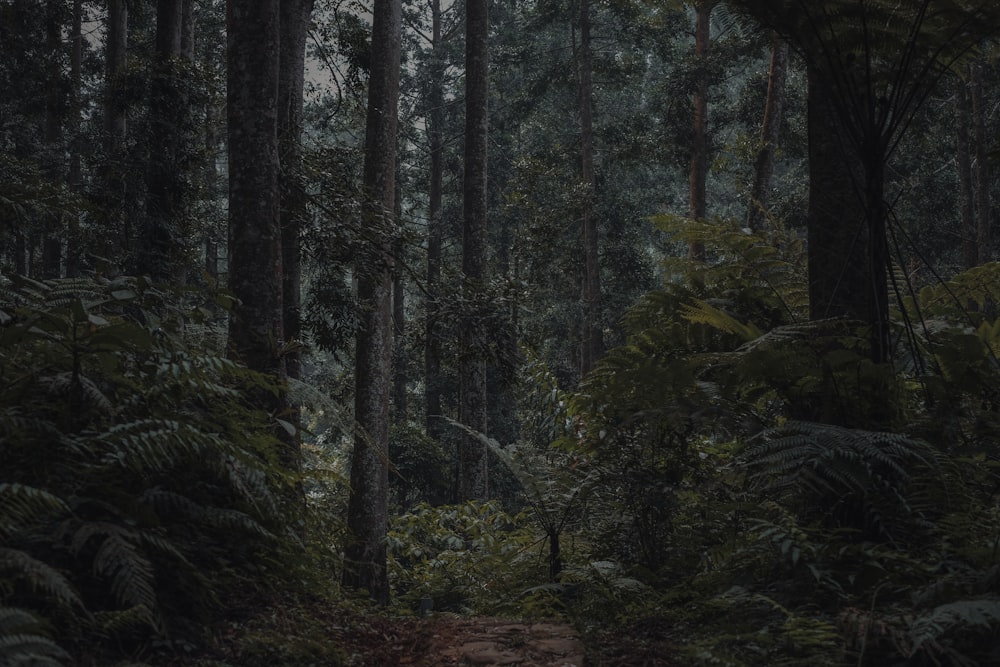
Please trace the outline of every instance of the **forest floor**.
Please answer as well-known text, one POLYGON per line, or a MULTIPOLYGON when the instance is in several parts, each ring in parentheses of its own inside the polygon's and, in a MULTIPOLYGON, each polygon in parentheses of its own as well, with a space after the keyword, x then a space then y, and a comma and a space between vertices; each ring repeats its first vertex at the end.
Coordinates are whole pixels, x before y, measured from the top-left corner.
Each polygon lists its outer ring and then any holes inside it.
POLYGON ((672 658, 668 645, 654 641, 641 628, 637 634, 629 630, 585 638, 566 620, 528 621, 485 617, 459 618, 441 616, 425 619, 381 619, 366 636, 355 633, 343 638, 354 658, 350 663, 370 667, 633 667, 676 667, 679 663, 672 658))
MULTIPOLYGON (((369 614, 358 608, 351 611, 325 600, 304 600, 288 597, 268 607, 254 606, 240 607, 251 613, 217 627, 209 661, 197 665, 256 667, 284 667, 308 665, 326 665, 342 667, 679 667, 671 636, 677 630, 661 619, 648 619, 627 627, 582 633, 567 619, 528 620, 487 617, 462 617, 440 612, 428 617, 369 614)), ((192 664, 186 660, 157 663, 171 666, 192 664)))

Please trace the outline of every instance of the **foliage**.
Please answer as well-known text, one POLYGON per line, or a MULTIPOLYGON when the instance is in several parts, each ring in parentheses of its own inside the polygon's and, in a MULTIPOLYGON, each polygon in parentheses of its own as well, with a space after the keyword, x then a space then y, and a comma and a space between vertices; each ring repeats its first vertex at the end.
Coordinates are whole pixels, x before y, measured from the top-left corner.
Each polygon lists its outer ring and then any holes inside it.
POLYGON ((463 504, 437 507, 422 504, 405 514, 394 519, 388 537, 391 582, 396 600, 411 609, 417 609, 421 598, 431 598, 435 610, 495 614, 523 608, 521 597, 531 582, 541 582, 543 569, 535 548, 542 541, 521 515, 509 515, 492 503, 472 502, 463 504))
POLYGON ((58 640, 64 650, 102 635, 124 646, 141 644, 153 636, 199 640, 205 615, 221 592, 261 570, 275 556, 285 487, 277 468, 273 421, 243 402, 241 389, 273 390, 271 382, 205 349, 195 337, 214 312, 193 293, 165 293, 138 278, 35 281, 17 278, 0 283, 0 434, 0 606, 4 611, 4 661, 26 660, 26 643, 14 648, 25 627, 36 627, 38 656, 58 656, 59 652, 44 643, 44 624, 28 625, 29 612, 59 625, 58 640))

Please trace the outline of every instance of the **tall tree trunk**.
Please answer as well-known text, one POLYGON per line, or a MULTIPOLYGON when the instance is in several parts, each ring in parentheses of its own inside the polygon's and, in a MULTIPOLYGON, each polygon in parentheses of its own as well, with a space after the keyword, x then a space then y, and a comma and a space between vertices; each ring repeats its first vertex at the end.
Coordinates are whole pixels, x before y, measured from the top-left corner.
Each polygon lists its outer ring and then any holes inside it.
MULTIPOLYGON (((387 556, 385 539, 388 521, 388 441, 392 363, 391 281, 392 241, 384 238, 377 243, 370 256, 359 260, 355 269, 358 282, 358 297, 362 318, 355 355, 355 432, 351 471, 347 525, 352 537, 346 548, 343 581, 346 587, 366 590, 373 599, 382 604, 388 604, 387 556)), ((394 212, 398 104, 401 46, 401 0, 375 0, 373 14, 371 70, 368 96, 363 181, 368 202, 367 214, 376 220, 394 212)))
POLYGON ((960 80, 957 87, 956 102, 956 127, 957 141, 956 162, 959 185, 960 215, 961 219, 963 267, 968 270, 978 265, 977 237, 975 205, 974 180, 971 153, 972 144, 970 140, 972 123, 970 110, 971 102, 967 82, 960 80))
POLYGON ((129 227, 125 213, 126 192, 124 162, 127 112, 124 96, 126 62, 128 39, 128 0, 109 0, 106 28, 105 65, 105 83, 103 113, 104 164, 101 169, 100 179, 103 192, 101 198, 105 216, 106 228, 98 237, 97 254, 107 259, 126 256, 129 248, 129 227))
POLYGON ((986 111, 982 87, 983 67, 982 62, 976 62, 971 66, 970 77, 972 122, 975 146, 976 219, 977 229, 978 265, 992 261, 993 257, 991 221, 992 216, 990 191, 991 181, 989 165, 989 148, 991 141, 986 128, 986 111))
MULTIPOLYGON (((283 325, 285 340, 292 341, 301 338, 301 254, 300 233, 307 215, 307 198, 302 175, 302 141, 305 49, 314 0, 281 0, 280 71, 278 92, 279 104, 278 129, 281 170, 281 221, 283 264, 283 325)), ((284 356, 288 377, 297 379, 301 377, 301 355, 298 350, 292 350, 284 356)))
POLYGON ((760 145, 755 162, 754 179, 749 205, 746 227, 757 232, 763 228, 769 204, 769 194, 774 168, 774 160, 779 137, 785 94, 785 87, 787 75, 788 47, 787 42, 775 35, 771 54, 766 101, 760 139, 760 145))
POLYGON ((395 255, 397 263, 397 269, 393 275, 392 291, 393 295, 393 327, 394 349, 393 394, 393 422, 398 423, 405 423, 408 409, 407 392, 408 379, 407 374, 407 356, 405 346, 406 325, 405 310, 405 285, 404 274, 398 267, 400 262, 402 247, 400 243, 396 249, 395 255))
POLYGON ((181 15, 180 52, 180 56, 185 59, 193 62, 195 58, 195 25, 194 8, 195 0, 182 0, 181 15))
POLYGON ((808 99, 807 106, 809 169, 809 199, 807 217, 810 318, 816 320, 834 317, 845 317, 866 322, 869 315, 870 290, 866 280, 867 270, 865 214, 854 184, 860 180, 861 167, 848 146, 844 133, 839 131, 840 123, 827 89, 817 72, 811 67, 808 72, 808 99))
MULTIPOLYGON (((282 338, 282 270, 277 123, 279 12, 279 0, 230 0, 227 4, 228 65, 227 72, 227 97, 229 176, 229 288, 238 301, 230 317, 229 336, 230 354, 254 370, 282 378, 283 370, 276 347, 282 338)), ((285 393, 260 392, 253 399, 257 406, 277 417, 285 411, 285 393)), ((291 469, 298 463, 298 452, 290 443, 282 455, 282 462, 291 469)))
MULTIPOLYGON (((408 378, 407 374, 408 356, 405 339, 406 331, 404 253, 406 249, 401 235, 393 247, 394 268, 392 279, 392 299, 393 347, 394 351, 393 364, 392 414, 394 423, 401 424, 406 423, 408 410, 407 393, 408 378)), ((402 218, 402 194, 400 166, 397 160, 396 168, 394 204, 394 216, 396 221, 401 224, 402 218)))
MULTIPOLYGON (((62 48, 62 3, 58 0, 46 0, 46 46, 49 57, 47 64, 44 124, 45 168, 47 176, 53 184, 61 184, 65 178, 64 167, 63 125, 66 103, 63 93, 62 48)), ((59 212, 45 216, 45 228, 42 247, 41 275, 46 278, 57 278, 61 272, 62 247, 61 239, 64 222, 59 212)))
MULTIPOLYGON (((476 295, 484 288, 488 277, 486 264, 487 200, 488 76, 488 0, 467 0, 466 33, 466 107, 463 197, 463 231, 462 258, 466 304, 476 304, 476 295)), ((486 333, 474 314, 467 312, 462 319, 460 338, 460 422, 469 428, 485 433, 487 429, 486 388, 486 364, 481 351, 481 340, 486 333)), ((486 447, 478 438, 463 433, 459 446, 457 492, 458 500, 485 499, 488 493, 488 472, 486 447)))
POLYGON ((147 174, 146 224, 141 243, 137 269, 139 273, 147 273, 156 281, 165 282, 175 276, 180 266, 177 246, 180 239, 180 225, 185 189, 184 179, 186 146, 186 128, 187 100, 182 85, 182 72, 180 67, 183 15, 183 3, 173 0, 158 0, 155 47, 156 55, 150 87, 149 122, 149 163, 147 174))
POLYGON ((596 197, 596 182, 593 157, 593 99, 590 0, 580 0, 579 14, 580 34, 580 46, 578 54, 579 106, 581 133, 581 177, 587 191, 583 205, 582 220, 584 255, 583 297, 584 313, 581 350, 581 377, 589 373, 603 352, 603 335, 601 323, 601 301, 598 227, 593 208, 596 197))
POLYGON ((428 97, 429 114, 427 120, 427 128, 430 156, 430 172, 427 246, 425 352, 425 427, 427 434, 438 441, 442 435, 441 404, 441 348, 439 318, 440 283, 442 246, 442 224, 441 220, 443 168, 444 84, 444 63, 441 24, 441 0, 431 0, 432 28, 432 59, 428 97))
MULTIPOLYGON (((707 187, 709 142, 708 131, 708 98, 709 86, 707 62, 710 44, 710 25, 711 13, 718 0, 699 0, 695 5, 695 48, 694 55, 698 70, 693 98, 694 115, 692 133, 692 150, 689 175, 690 208, 689 215, 692 220, 705 219, 707 212, 707 187)), ((688 254, 691 259, 702 260, 706 257, 704 244, 698 240, 689 243, 688 254)))
MULTIPOLYGON (((82 32, 83 0, 73 0, 72 25, 70 35, 70 130, 68 183, 74 192, 81 192, 83 185, 81 157, 82 139, 81 112, 83 37, 82 32)), ((78 276, 80 271, 82 242, 79 223, 79 214, 70 218, 68 234, 69 242, 66 255, 66 273, 68 277, 78 276)))

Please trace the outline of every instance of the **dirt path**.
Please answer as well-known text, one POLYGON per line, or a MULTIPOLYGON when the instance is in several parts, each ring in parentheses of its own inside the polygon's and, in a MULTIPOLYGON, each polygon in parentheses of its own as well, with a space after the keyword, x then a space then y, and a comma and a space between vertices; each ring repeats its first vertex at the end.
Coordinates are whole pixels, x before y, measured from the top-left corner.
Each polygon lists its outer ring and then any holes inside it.
POLYGON ((439 665, 490 667, 584 667, 584 646, 575 630, 567 624, 556 622, 524 622, 485 618, 469 619, 436 619, 430 622, 431 635, 427 654, 411 664, 429 667, 439 665))
POLYGON ((355 667, 584 667, 584 643, 571 625, 558 621, 517 621, 485 617, 469 618, 451 618, 442 616, 428 619, 372 619, 365 629, 348 633, 342 637, 350 655, 347 664, 355 667))

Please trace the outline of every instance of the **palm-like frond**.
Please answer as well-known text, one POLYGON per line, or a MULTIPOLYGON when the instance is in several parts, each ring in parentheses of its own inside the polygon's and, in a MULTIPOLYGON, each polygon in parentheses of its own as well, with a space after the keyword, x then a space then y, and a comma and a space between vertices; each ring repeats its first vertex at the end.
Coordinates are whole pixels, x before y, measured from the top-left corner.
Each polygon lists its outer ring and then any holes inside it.
POLYGON ((70 661, 70 655, 57 644, 43 631, 44 625, 38 618, 26 610, 17 608, 0 606, 0 665, 12 667, 22 666, 27 667, 62 667, 70 661))
POLYGON ((0 483, 0 542, 7 540, 22 527, 37 522, 42 519, 70 511, 61 498, 45 490, 17 483, 0 483))
POLYGON ((742 458, 750 482, 760 493, 814 513, 823 513, 837 522, 859 529, 870 530, 883 537, 892 537, 893 529, 932 509, 929 504, 914 504, 914 498, 928 498, 915 490, 917 479, 946 464, 935 450, 925 443, 897 433, 869 431, 809 422, 789 422, 784 425, 766 430, 751 442, 742 458))

